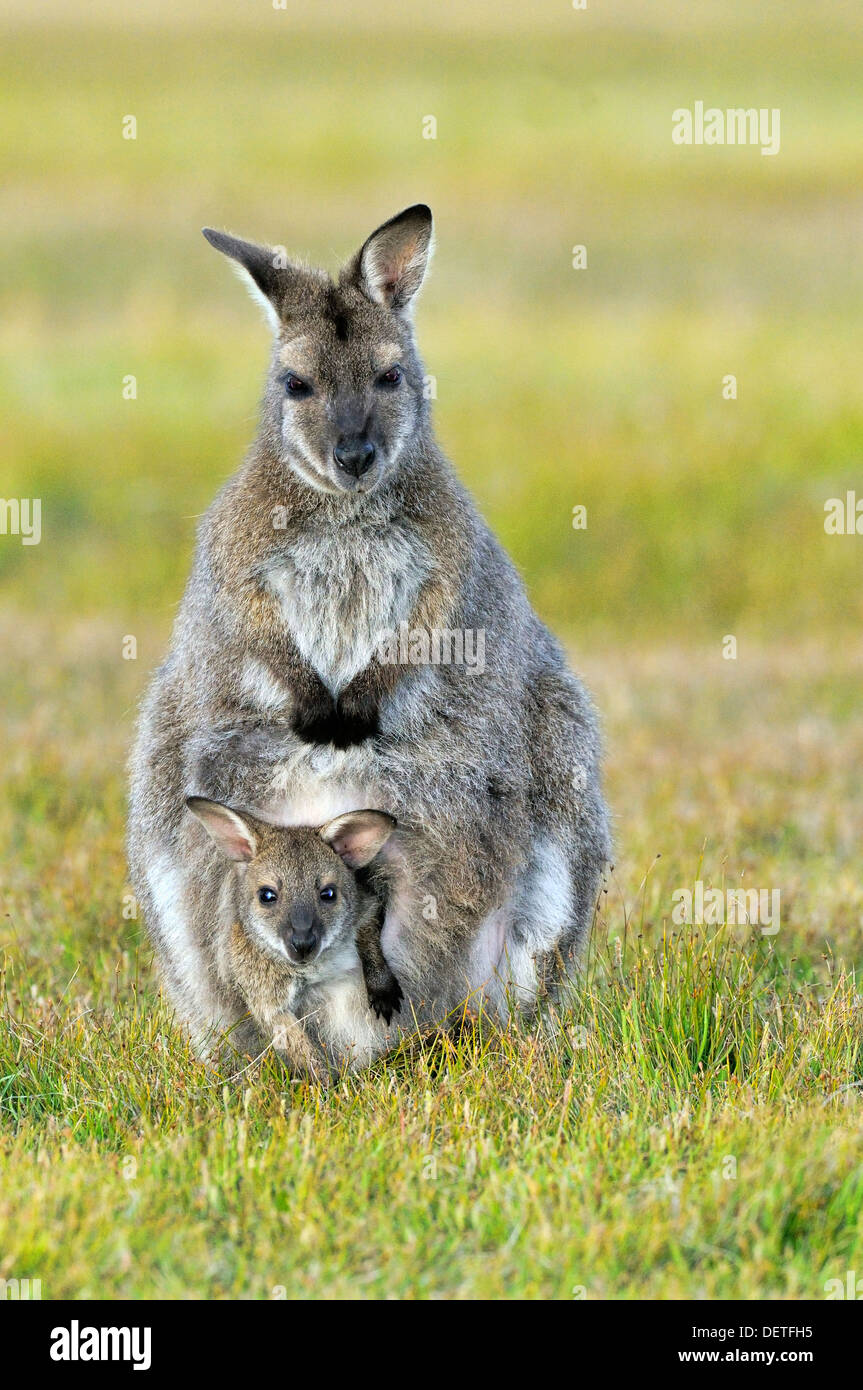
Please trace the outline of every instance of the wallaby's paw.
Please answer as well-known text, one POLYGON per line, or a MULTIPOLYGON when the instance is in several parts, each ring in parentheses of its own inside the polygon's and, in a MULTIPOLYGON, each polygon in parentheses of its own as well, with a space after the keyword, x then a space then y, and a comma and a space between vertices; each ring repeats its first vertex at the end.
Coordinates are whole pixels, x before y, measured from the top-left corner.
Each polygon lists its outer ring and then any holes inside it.
POLYGON ((334 732, 338 723, 335 703, 329 693, 324 691, 313 700, 304 702, 296 709, 292 721, 293 732, 303 741, 309 743, 329 743, 334 741, 334 732))
POLYGON ((277 1055, 294 1077, 303 1077, 319 1082, 326 1082, 331 1075, 324 1051, 307 1036, 301 1023, 294 1015, 285 1012, 276 1015, 272 1020, 272 1045, 277 1055))
POLYGON ((385 984, 375 987, 368 987, 368 997, 370 1006, 378 1018, 383 1018, 386 1024, 390 1024, 394 1012, 400 1012, 402 1001, 404 997, 403 992, 395 976, 391 976, 390 980, 385 984))
POLYGON ((291 1047, 288 1051, 276 1049, 276 1053, 292 1080, 306 1080, 325 1085, 331 1078, 330 1069, 324 1056, 291 1047))
POLYGON ((379 730, 377 708, 363 699, 351 698, 349 692, 345 692, 337 703, 327 693, 299 707, 295 713, 292 722, 294 733, 304 742, 316 744, 329 744, 342 749, 361 743, 377 734, 379 730))
POLYGON ((348 686, 339 697, 336 709, 336 721, 334 741, 337 747, 347 747, 376 736, 379 732, 378 702, 368 694, 354 691, 348 686))
POLYGON ((324 1057, 309 1058, 304 1062, 303 1067, 309 1079, 320 1084, 326 1084, 330 1079, 330 1070, 324 1057))

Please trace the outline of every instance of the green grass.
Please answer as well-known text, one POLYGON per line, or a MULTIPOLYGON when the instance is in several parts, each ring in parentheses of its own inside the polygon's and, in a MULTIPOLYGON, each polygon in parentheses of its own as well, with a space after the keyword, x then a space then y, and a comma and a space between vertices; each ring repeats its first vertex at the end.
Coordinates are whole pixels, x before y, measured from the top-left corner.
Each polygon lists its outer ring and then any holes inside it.
POLYGON ((17 1143, 0 1198, 7 1266, 40 1272, 46 1296, 272 1297, 280 1285, 292 1296, 527 1297, 666 1297, 815 1296, 859 1255, 863 1196, 858 1105, 846 1078, 863 1079, 854 981, 839 972, 820 987, 779 966, 768 947, 687 936, 611 949, 583 999, 561 1016, 552 1010, 540 1031, 472 1023, 455 1036, 415 1041, 361 1076, 348 1076, 326 1092, 301 1082, 291 1087, 267 1064, 224 1082, 195 1062, 128 966, 117 975, 115 1009, 90 1014, 61 1000, 8 998, 10 1025, 4 1046, 2 1106, 17 1143))
POLYGON ((823 1297, 825 1281, 863 1267, 861 998, 863 767, 863 540, 824 535, 823 501, 863 485, 859 237, 862 22, 845 6, 609 2, 576 14, 569 7, 379 3, 362 14, 342 0, 302 17, 261 6, 73 3, 52 12, 9 0, 0 43, 4 249, 0 302, 1 496, 42 497, 43 541, 35 548, 0 535, 0 702, 5 715, 0 814, 0 1165, 0 1278, 41 1278, 44 1297, 346 1297, 823 1297), (439 252, 417 316, 442 440, 522 570, 537 608, 569 644, 604 714, 617 855, 583 992, 539 1028, 482 1024, 416 1043, 326 1091, 284 1080, 269 1060, 237 1077, 197 1063, 163 1005, 142 922, 129 914, 123 854, 125 759, 142 684, 162 655, 189 563, 195 521, 253 433, 267 340, 253 308, 198 233, 206 223, 277 241, 334 267, 380 219, 420 198, 436 211, 439 252), (671 110, 699 99, 782 108, 782 151, 679 149, 670 143, 671 110), (781 890, 780 933, 674 927, 673 893, 696 881, 781 890), (588 270, 570 269, 572 244, 588 244, 588 270), (124 114, 138 116, 138 141, 119 138, 124 114), (438 116, 438 141, 419 138, 425 114, 438 116), (571 529, 574 504, 588 506, 587 531, 571 529), (738 376, 738 400, 720 396, 727 372, 738 376), (726 633, 740 643, 736 662, 720 657, 726 633), (121 659, 125 635, 137 637, 137 660, 121 659), (137 376, 137 400, 122 399, 125 375, 137 376))

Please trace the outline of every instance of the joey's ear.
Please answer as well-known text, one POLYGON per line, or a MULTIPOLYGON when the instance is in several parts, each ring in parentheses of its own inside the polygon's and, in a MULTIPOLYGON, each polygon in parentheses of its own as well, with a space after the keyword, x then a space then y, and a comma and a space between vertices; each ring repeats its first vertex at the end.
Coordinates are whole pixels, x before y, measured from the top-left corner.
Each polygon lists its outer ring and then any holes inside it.
POLYGON ((186 806, 201 822, 220 851, 231 860, 249 862, 257 853, 257 841, 251 822, 237 812, 222 804, 202 797, 192 796, 186 799, 186 806))
POLYGON ((319 832, 320 836, 342 859, 352 869, 365 867, 375 858, 396 827, 396 820, 385 813, 373 810, 358 810, 340 816, 323 826, 319 832))
POLYGON ((405 309, 422 285, 432 249, 432 213, 425 204, 417 204, 401 212, 373 232, 344 271, 344 278, 357 285, 371 301, 396 310, 405 309))
POLYGON ((244 273, 243 277, 252 296, 264 310, 268 321, 275 330, 280 324, 280 312, 284 307, 290 284, 297 273, 296 268, 287 262, 282 249, 259 245, 210 228, 203 228, 203 235, 212 246, 235 261, 244 273))

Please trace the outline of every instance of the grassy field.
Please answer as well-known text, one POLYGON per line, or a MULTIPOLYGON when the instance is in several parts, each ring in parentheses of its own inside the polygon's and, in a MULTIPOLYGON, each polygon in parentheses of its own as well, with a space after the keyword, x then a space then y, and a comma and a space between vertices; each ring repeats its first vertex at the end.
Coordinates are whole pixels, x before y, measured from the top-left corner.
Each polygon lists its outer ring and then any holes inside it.
POLYGON ((6 3, 0 36, 1 203, 5 233, 0 328, 1 496, 42 498, 42 543, 0 534, 3 766, 0 788, 0 1278, 41 1278, 43 1297, 809 1297, 863 1265, 863 1002, 854 972, 863 962, 863 538, 824 534, 824 501, 863 487, 860 213, 863 25, 848 6, 606 3, 578 13, 565 6, 331 4, 314 20, 260 6, 6 3), (126 754, 142 685, 162 653, 189 562, 195 521, 250 439, 267 342, 254 310, 197 230, 208 223, 278 242, 334 267, 383 217, 421 198, 437 213, 438 255, 418 316, 442 440, 521 568, 538 609, 568 643, 602 710, 618 854, 599 917, 586 990, 540 1028, 469 1027, 457 1041, 419 1042, 329 1090, 285 1082, 269 1064, 237 1077, 195 1062, 162 1004, 142 922, 128 915, 123 839, 126 754), (782 109, 782 151, 674 147, 670 112, 695 101, 782 109), (781 930, 676 926, 672 896, 697 882, 781 890, 781 930), (588 269, 572 270, 572 245, 588 246, 588 269), (587 506, 587 530, 572 530, 573 505, 587 506), (438 118, 438 139, 421 139, 426 115, 438 118), (727 373, 738 377, 738 399, 722 399, 727 373), (137 140, 121 138, 126 115, 137 117, 137 140), (121 658, 126 635, 137 638, 137 660, 121 658))

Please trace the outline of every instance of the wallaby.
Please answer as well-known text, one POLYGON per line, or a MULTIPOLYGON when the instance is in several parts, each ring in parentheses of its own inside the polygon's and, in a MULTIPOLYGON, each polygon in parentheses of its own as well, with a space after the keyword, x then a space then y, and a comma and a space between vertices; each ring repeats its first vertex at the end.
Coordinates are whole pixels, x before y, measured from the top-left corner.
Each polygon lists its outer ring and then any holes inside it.
MULTIPOLYGON (((355 872, 369 867, 395 828, 392 818, 376 811, 360 810, 340 816, 317 830, 309 828, 272 828, 237 810, 204 798, 189 797, 186 804, 202 824, 222 856, 233 863, 218 894, 229 910, 217 955, 219 974, 227 991, 238 989, 258 1030, 294 1069, 318 1078, 328 1075, 327 1030, 316 1026, 316 1018, 327 1005, 328 986, 356 975, 358 955, 371 1008, 389 1025, 393 1012, 399 1010, 402 993, 382 951, 380 901, 355 872), (323 1045, 315 1041, 323 1031, 323 1045)), ((221 903, 212 905, 215 920, 221 917, 221 903)))
POLYGON ((223 489, 201 522, 194 567, 176 622, 171 648, 145 699, 132 766, 129 848, 132 878, 179 1012, 198 1036, 236 1021, 236 1005, 219 982, 211 926, 196 901, 197 852, 180 812, 189 793, 244 807, 273 826, 320 824, 359 805, 381 809, 400 823, 381 853, 392 883, 382 942, 410 1004, 399 1020, 437 1020, 469 994, 504 1017, 512 1003, 529 1010, 576 965, 590 931, 600 879, 609 851, 608 819, 600 788, 598 729, 592 707, 557 643, 533 612, 514 568, 435 442, 410 312, 429 260, 432 213, 418 204, 377 228, 334 280, 274 250, 208 229, 206 239, 238 264, 269 317, 274 340, 258 434, 242 469, 223 489))

